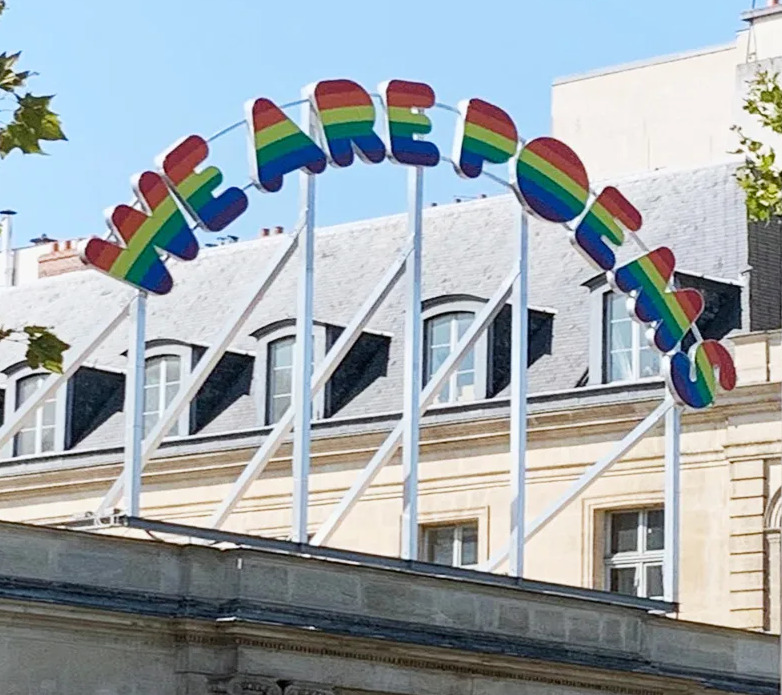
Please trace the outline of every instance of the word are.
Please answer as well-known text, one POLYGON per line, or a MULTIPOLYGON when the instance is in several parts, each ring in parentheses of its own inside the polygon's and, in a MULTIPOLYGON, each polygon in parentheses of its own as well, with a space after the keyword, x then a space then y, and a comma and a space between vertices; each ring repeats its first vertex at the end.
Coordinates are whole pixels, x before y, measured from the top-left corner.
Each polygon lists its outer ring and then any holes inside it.
MULTIPOLYGON (((632 317, 649 328, 650 344, 665 356, 666 383, 679 404, 701 409, 713 403, 718 386, 729 391, 736 386, 736 373, 729 351, 714 339, 696 343, 687 354, 679 346, 704 309, 703 296, 695 289, 672 289, 676 258, 668 247, 659 247, 618 268, 614 250, 625 242, 626 233, 637 233, 643 224, 640 212, 615 187, 606 187, 593 198, 585 166, 574 151, 559 140, 543 136, 522 145, 513 119, 500 107, 476 98, 460 102, 451 160, 457 175, 471 180, 483 174, 484 165, 509 164, 511 185, 522 205, 532 214, 551 223, 577 223, 570 233, 571 244, 595 267, 606 274, 614 289, 628 296, 632 317)), ((444 159, 436 145, 425 139, 433 127, 425 111, 435 106, 435 93, 428 84, 399 80, 384 81, 378 89, 384 114, 380 132, 376 131, 377 114, 372 95, 352 80, 340 79, 315 82, 304 90, 314 117, 311 132, 306 132, 269 99, 261 97, 245 104, 251 182, 261 191, 271 193, 281 190, 286 175, 299 171, 318 176, 329 166, 340 168, 351 166, 357 158, 370 165, 386 161, 417 167, 435 167, 444 159)), ((193 134, 181 140, 156 159, 157 171, 145 171, 132 180, 140 208, 120 204, 108 212, 106 221, 120 243, 92 238, 82 254, 86 263, 141 290, 159 294, 170 292, 174 282, 160 254, 191 260, 197 256, 198 244, 190 225, 212 232, 223 230, 247 210, 247 195, 235 186, 216 193, 224 177, 214 165, 199 169, 210 153, 206 140, 193 134)))

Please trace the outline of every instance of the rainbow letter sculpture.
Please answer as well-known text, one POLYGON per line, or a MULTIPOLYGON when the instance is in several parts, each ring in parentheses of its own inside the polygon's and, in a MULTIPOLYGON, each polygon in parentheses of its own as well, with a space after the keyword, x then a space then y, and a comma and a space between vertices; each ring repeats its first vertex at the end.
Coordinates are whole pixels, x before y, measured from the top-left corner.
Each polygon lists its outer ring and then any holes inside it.
POLYGON ((191 135, 174 146, 157 159, 170 187, 199 226, 209 231, 221 231, 242 214, 247 209, 247 196, 240 188, 230 187, 217 197, 212 196, 213 192, 222 182, 222 174, 217 167, 211 166, 200 172, 195 171, 196 167, 206 159, 209 151, 206 141, 199 136, 191 135))
MULTIPOLYGON (((729 351, 712 339, 696 343, 688 354, 680 350, 683 337, 690 331, 703 310, 703 296, 695 289, 672 289, 676 260, 668 247, 658 248, 616 269, 615 249, 625 244, 626 234, 640 231, 643 221, 640 212, 613 186, 593 196, 584 164, 572 149, 555 138, 541 137, 521 145, 513 119, 500 107, 478 99, 460 101, 452 161, 458 175, 470 179, 482 175, 485 165, 510 165, 510 187, 528 212, 546 221, 567 224, 571 243, 593 266, 606 273, 613 288, 631 298, 633 318, 648 327, 647 340, 661 353, 668 387, 680 404, 702 409, 713 403, 718 386, 728 391, 736 386, 736 374, 729 351)), ((402 80, 385 81, 378 88, 385 109, 385 144, 375 130, 376 111, 372 96, 355 81, 338 79, 318 82, 305 89, 318 142, 300 128, 271 99, 259 98, 246 103, 251 180, 263 192, 279 192, 287 174, 300 170, 311 176, 323 173, 328 165, 347 168, 357 157, 367 163, 380 163, 386 156, 395 163, 421 167, 435 167, 441 158, 437 145, 421 138, 430 133, 433 124, 424 111, 435 106, 435 91, 427 84, 402 80)), ((158 158, 163 176, 147 171, 138 178, 136 190, 144 212, 122 204, 114 208, 107 221, 123 244, 92 238, 82 254, 85 262, 108 274, 145 291, 162 294, 172 289, 172 279, 158 253, 165 252, 187 261, 197 256, 198 244, 177 201, 198 226, 209 231, 222 230, 246 210, 247 199, 242 189, 231 187, 215 197, 214 191, 222 182, 222 173, 214 166, 196 171, 209 152, 206 140, 192 134, 158 158)))
POLYGON ((152 172, 143 172, 134 182, 133 187, 146 212, 124 205, 117 205, 107 216, 109 227, 124 241, 124 247, 98 238, 91 238, 83 251, 83 259, 89 264, 109 275, 143 290, 158 294, 164 294, 170 291, 174 282, 157 252, 165 251, 183 260, 191 260, 197 256, 199 247, 195 237, 160 175, 152 172))
POLYGON ((322 173, 326 167, 326 157, 322 149, 273 103, 267 99, 261 98, 247 103, 245 107, 250 137, 251 178, 258 188, 266 192, 275 192, 281 189, 284 175, 302 168, 312 175, 322 173))
POLYGON ((387 115, 387 142, 389 159, 396 163, 415 166, 434 167, 440 162, 440 154, 438 148, 432 143, 419 140, 417 136, 429 134, 432 129, 431 120, 420 111, 435 105, 435 94, 431 87, 425 84, 398 80, 391 80, 381 85, 379 90, 385 106, 387 115))

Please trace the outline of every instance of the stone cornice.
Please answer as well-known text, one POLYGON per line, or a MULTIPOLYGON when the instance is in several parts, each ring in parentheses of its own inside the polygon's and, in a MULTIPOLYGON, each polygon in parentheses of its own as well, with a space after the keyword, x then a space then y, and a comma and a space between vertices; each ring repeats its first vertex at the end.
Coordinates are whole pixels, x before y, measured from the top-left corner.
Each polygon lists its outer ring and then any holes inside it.
MULTIPOLYGON (((635 675, 675 679, 684 687, 688 684, 751 695, 772 695, 779 688, 775 682, 650 663, 633 655, 608 649, 596 650, 570 644, 476 632, 467 630, 329 612, 296 606, 272 604, 244 599, 214 600, 12 577, 0 577, 0 617, 7 611, 18 612, 18 606, 41 607, 40 620, 53 606, 167 620, 169 632, 181 639, 213 644, 244 644, 269 649, 283 649, 325 656, 370 660, 405 666, 526 680, 573 687, 585 685, 620 695, 657 695, 670 690, 670 684, 647 688, 634 688, 605 682, 606 674, 631 673, 635 675), (498 664, 487 666, 485 656, 502 660, 524 660, 524 673, 514 675, 498 664), (421 658, 408 653, 413 648, 448 652, 449 658, 421 658), (604 672, 592 674, 599 684, 571 670, 581 668, 604 672), (483 665, 468 663, 462 654, 480 654, 483 665), (353 646, 339 646, 339 639, 353 640, 353 646), (544 675, 557 663, 558 676, 544 675), (390 647, 403 650, 403 655, 392 654, 390 647), (384 646, 383 650, 371 645, 379 640, 384 646)), ((83 622, 81 610, 72 615, 74 622, 83 622)), ((57 617, 58 621, 68 620, 61 612, 57 617)))

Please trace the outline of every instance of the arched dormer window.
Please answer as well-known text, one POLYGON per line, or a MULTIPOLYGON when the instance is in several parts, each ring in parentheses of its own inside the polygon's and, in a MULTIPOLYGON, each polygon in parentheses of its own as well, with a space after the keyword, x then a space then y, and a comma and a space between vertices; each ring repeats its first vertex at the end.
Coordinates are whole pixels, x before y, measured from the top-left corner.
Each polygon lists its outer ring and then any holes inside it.
MULTIPOLYGON (((35 456, 64 450, 65 446, 66 403, 70 386, 64 385, 42 403, 25 422, 4 452, 4 456, 35 456)), ((7 423, 16 411, 29 399, 34 398, 49 374, 33 371, 23 362, 6 369, 7 380, 4 410, 4 418, 7 423)))
MULTIPOLYGON (((19 431, 15 438, 14 445, 14 456, 34 455, 54 451, 56 444, 57 416, 57 398, 55 394, 47 398, 19 431)), ((17 380, 15 386, 15 397, 16 409, 22 406, 28 399, 33 397, 46 379, 47 374, 33 374, 17 380)))
MULTIPOLYGON (((191 346, 171 341, 155 341, 148 344, 146 352, 143 407, 144 437, 149 434, 177 393, 181 385, 191 370, 193 359, 193 351, 191 346)), ((184 436, 190 434, 190 408, 185 408, 169 432, 168 436, 184 436)))
MULTIPOLYGON (((424 383, 428 383, 432 377, 447 358, 471 324, 482 305, 482 301, 476 298, 454 297, 444 297, 424 303, 422 316, 424 322, 423 339, 423 375, 424 383)), ((442 404, 468 402, 487 398, 487 383, 488 341, 485 331, 447 380, 435 402, 442 404)))
MULTIPOLYGON (((274 425, 291 405, 294 373, 296 327, 294 319, 286 319, 269 325, 253 333, 258 342, 258 354, 254 381, 256 393, 256 404, 264 425, 274 425)), ((313 329, 313 364, 317 364, 324 358, 326 351, 326 325, 315 321, 313 329)), ((313 419, 324 418, 325 389, 313 398, 313 419)))

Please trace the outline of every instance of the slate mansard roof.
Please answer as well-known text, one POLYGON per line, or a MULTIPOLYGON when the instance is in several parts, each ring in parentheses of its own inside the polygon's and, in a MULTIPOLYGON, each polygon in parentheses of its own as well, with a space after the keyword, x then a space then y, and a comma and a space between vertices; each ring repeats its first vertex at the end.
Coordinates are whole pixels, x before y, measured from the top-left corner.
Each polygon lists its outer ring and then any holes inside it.
MULTIPOLYGON (((670 245, 676 254, 679 270, 740 282, 748 269, 748 237, 743 195, 734 180, 731 164, 692 170, 656 172, 632 179, 612 181, 641 211, 645 220, 640 235, 648 246, 670 245)), ((446 295, 467 295, 489 299, 512 266, 518 229, 516 200, 507 195, 425 209, 424 222, 423 301, 446 295)), ((192 262, 168 262, 176 284, 169 296, 149 298, 147 340, 174 340, 208 347, 232 307, 242 298, 284 239, 275 236, 204 250, 192 262)), ((554 309, 552 352, 534 362, 529 373, 531 393, 575 388, 588 366, 589 290, 582 284, 597 273, 570 245, 564 228, 532 219, 530 226, 530 306, 554 309)), ((318 230, 316 244, 315 289, 315 320, 344 327, 397 254, 407 235, 405 215, 346 224, 318 230)), ((64 274, 0 292, 0 323, 7 326, 34 323, 53 326, 62 339, 76 345, 133 295, 133 289, 91 270, 64 274)), ((399 282, 366 329, 391 337, 386 372, 339 411, 340 418, 401 410, 404 319, 404 282, 399 282)), ((258 348, 253 333, 275 322, 295 318, 299 253, 295 254, 241 331, 231 349, 253 356, 258 348)), ((262 414, 257 414, 252 395, 243 395, 208 425, 210 432, 255 428, 262 424, 262 414)), ((121 372, 124 368, 128 337, 126 323, 95 352, 86 365, 121 372)), ((76 448, 122 444, 122 412, 116 412, 76 448)), ((21 346, 5 341, 0 342, 0 371, 23 358, 21 346)), ((636 247, 628 242, 617 254, 620 262, 639 254, 636 247)), ((750 328, 748 300, 744 298, 743 329, 750 328)))

